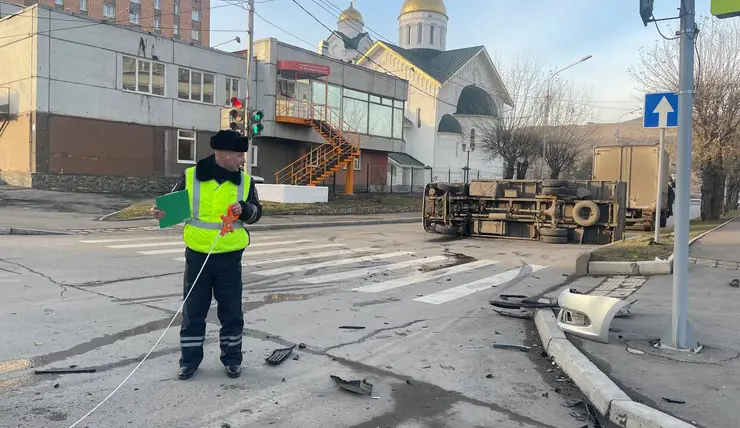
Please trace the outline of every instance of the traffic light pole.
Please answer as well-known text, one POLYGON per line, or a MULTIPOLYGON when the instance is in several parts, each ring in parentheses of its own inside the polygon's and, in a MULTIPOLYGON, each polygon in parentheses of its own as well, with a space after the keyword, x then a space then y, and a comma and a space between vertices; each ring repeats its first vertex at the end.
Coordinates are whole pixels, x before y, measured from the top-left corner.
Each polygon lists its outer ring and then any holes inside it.
MULTIPOLYGON (((246 96, 244 108, 245 130, 245 135, 250 135, 251 129, 247 129, 250 123, 251 99, 251 74, 253 51, 253 44, 254 40, 253 36, 254 24, 254 14, 255 0, 248 0, 248 50, 247 55, 246 96)), ((253 138, 250 138, 249 151, 248 151, 246 171, 251 177, 252 171, 252 159, 254 152, 253 138)))
POLYGON ((680 12, 680 41, 678 127, 678 137, 676 159, 677 168, 675 229, 673 271, 673 302, 671 324, 661 341, 660 346, 681 350, 698 350, 698 344, 688 319, 688 303, 687 298, 688 280, 690 185, 692 142, 692 120, 694 85, 694 40, 698 36, 695 24, 695 0, 682 0, 680 12))

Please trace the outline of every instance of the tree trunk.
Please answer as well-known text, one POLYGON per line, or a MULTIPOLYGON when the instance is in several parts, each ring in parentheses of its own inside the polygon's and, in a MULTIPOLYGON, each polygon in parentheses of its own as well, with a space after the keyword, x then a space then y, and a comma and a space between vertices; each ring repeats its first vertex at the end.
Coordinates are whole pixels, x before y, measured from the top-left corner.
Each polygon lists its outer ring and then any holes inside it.
POLYGON ((526 179, 526 175, 529 168, 529 162, 525 160, 526 161, 519 162, 517 166, 516 177, 516 179, 522 180, 526 179))
POLYGON ((716 161, 710 161, 701 169, 701 177, 702 181, 701 190, 701 220, 706 221, 719 220, 722 210, 724 191, 724 174, 721 167, 718 166, 716 161))
POLYGON ((557 169, 551 169, 550 175, 550 179, 559 179, 559 178, 561 171, 557 169))
POLYGON ((517 160, 507 160, 509 161, 504 161, 504 164, 503 179, 513 179, 515 173, 516 161, 517 160))

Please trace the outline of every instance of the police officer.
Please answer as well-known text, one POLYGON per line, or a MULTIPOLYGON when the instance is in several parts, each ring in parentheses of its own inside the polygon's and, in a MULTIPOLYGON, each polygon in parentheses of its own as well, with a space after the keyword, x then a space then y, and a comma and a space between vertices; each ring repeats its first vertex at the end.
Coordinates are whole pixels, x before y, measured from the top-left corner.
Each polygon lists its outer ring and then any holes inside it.
MULTIPOLYGON (((242 337, 244 322, 242 304, 242 255, 249 242, 249 235, 242 225, 255 223, 260 219, 262 209, 255 186, 250 176, 240 169, 248 148, 248 139, 233 131, 221 130, 211 138, 210 145, 215 153, 197 162, 196 166, 186 169, 182 180, 172 191, 187 189, 190 201, 192 217, 186 220, 183 235, 186 246, 185 256, 186 262, 184 277, 184 297, 193 288, 184 305, 180 337, 181 352, 179 378, 183 380, 191 378, 202 361, 207 317, 213 295, 218 305, 217 312, 220 323, 220 358, 229 377, 235 378, 240 376, 242 359, 242 337), (220 233, 222 226, 221 214, 226 214, 229 206, 233 213, 239 215, 239 220, 234 222, 234 232, 221 236, 214 247, 213 242, 220 233), (206 258, 213 245, 212 253, 205 265, 206 258)), ((153 206, 152 211, 155 218, 160 219, 165 213, 153 206)))

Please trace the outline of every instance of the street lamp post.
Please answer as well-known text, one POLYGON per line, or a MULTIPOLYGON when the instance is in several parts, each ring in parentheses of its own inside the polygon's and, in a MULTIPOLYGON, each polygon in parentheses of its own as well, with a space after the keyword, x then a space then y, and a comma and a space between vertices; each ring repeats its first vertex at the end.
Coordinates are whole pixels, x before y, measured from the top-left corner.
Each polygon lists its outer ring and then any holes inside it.
POLYGON ((475 149, 475 129, 471 129, 470 136, 470 142, 467 146, 464 142, 462 145, 462 150, 466 152, 467 155, 466 166, 464 169, 465 173, 464 174, 464 182, 467 182, 469 178, 470 162, 470 152, 473 152, 475 149))
POLYGON ((550 86, 553 78, 558 74, 563 71, 576 65, 586 61, 592 58, 591 54, 585 56, 578 61, 556 72, 551 75, 547 82, 547 90, 545 104, 545 136, 543 140, 542 154, 542 158, 540 168, 540 178, 544 180, 544 168, 546 152, 547 142, 547 136, 549 132, 548 128, 549 126, 550 95, 550 86))
POLYGON ((619 117, 619 118, 616 124, 615 137, 615 143, 619 145, 619 134, 620 136, 619 128, 619 124, 620 124, 623 117, 627 115, 632 114, 642 109, 640 108, 639 108, 626 113, 625 113, 619 117))

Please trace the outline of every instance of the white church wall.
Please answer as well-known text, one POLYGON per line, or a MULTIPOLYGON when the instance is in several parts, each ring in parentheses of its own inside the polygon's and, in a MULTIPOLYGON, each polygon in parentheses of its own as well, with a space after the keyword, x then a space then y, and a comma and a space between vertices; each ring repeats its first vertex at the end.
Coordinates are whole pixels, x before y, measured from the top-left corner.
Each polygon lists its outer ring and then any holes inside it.
POLYGON ((413 49, 420 48, 440 50, 446 50, 447 17, 439 13, 419 11, 407 13, 399 17, 399 36, 398 45, 406 49, 413 49), (431 37, 432 30, 435 34, 431 37))

